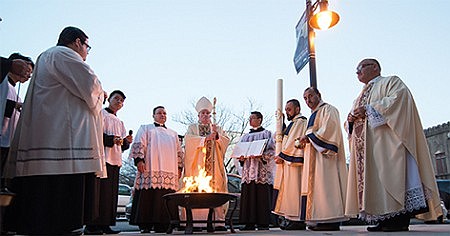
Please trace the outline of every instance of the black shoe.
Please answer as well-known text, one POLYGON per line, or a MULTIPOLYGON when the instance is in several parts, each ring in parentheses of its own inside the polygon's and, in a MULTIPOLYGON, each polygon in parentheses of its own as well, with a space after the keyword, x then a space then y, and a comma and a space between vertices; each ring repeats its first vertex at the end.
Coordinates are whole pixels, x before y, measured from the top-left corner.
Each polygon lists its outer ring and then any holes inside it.
POLYGON ((213 228, 215 229, 213 230, 218 231, 227 231, 227 228, 224 226, 217 226, 213 228))
POLYGON ((371 226, 367 227, 367 231, 372 232, 380 232, 384 230, 381 228, 383 228, 381 223, 377 223, 375 226, 371 226))
MULTIPOLYGON (((67 236, 74 236, 81 235, 83 234, 83 230, 82 228, 80 229, 74 230, 67 233, 63 233, 60 235, 67 236)), ((15 234, 10 234, 13 235, 17 235, 15 234)), ((5 234, 0 234, 3 235, 5 234)))
POLYGON ((150 233, 153 227, 153 225, 139 225, 140 234, 141 233, 150 233))
POLYGON ((286 225, 284 230, 306 230, 306 224, 304 222, 298 221, 288 221, 290 222, 286 225))
POLYGON ((409 227, 407 226, 384 226, 383 228, 382 226, 382 231, 385 232, 394 232, 409 231, 409 227))
POLYGON ((155 225, 154 228, 155 233, 166 233, 167 231, 167 227, 163 225, 155 225))
POLYGON ((255 226, 250 224, 246 224, 245 226, 240 228, 239 230, 242 231, 251 231, 255 230, 255 226))
POLYGON ((309 226, 308 229, 314 231, 339 231, 340 229, 340 223, 319 223, 315 226, 309 226))
POLYGON ((103 235, 103 230, 96 226, 86 226, 83 233, 85 234, 83 235, 103 235))
POLYGON ((118 234, 122 231, 118 230, 114 230, 109 227, 110 226, 106 226, 102 228, 103 233, 108 234, 118 234))
POLYGON ((257 228, 259 230, 269 230, 269 225, 258 225, 257 228))

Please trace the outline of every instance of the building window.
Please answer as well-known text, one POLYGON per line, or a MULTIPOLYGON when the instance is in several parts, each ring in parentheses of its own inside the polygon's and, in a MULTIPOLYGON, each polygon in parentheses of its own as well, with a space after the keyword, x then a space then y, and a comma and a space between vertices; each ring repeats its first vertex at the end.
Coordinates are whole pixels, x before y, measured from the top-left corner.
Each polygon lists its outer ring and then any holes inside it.
POLYGON ((436 176, 445 176, 449 174, 448 171, 447 162, 447 158, 444 152, 440 151, 438 151, 435 153, 436 169, 436 176))

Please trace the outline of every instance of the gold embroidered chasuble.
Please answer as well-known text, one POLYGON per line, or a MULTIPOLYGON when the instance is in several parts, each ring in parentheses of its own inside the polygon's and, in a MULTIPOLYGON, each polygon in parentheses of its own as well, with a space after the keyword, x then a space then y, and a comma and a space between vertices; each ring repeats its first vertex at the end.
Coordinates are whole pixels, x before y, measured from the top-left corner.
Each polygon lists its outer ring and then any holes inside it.
MULTIPOLYGON (((199 169, 204 168, 208 175, 213 175, 214 172, 212 188, 217 192, 228 192, 227 185, 227 177, 224 162, 225 154, 230 141, 225 132, 218 126, 219 139, 215 140, 215 142, 211 141, 205 141, 205 137, 211 133, 211 125, 191 124, 188 128, 185 138, 185 170, 184 175, 185 177, 192 176, 197 176, 199 172, 199 169)), ((217 220, 224 220, 226 212, 228 208, 228 204, 226 204, 221 207, 215 208, 215 216, 217 220)), ((201 220, 206 220, 208 211, 201 209, 194 209, 193 214, 194 220, 203 219, 201 220)))
POLYGON ((375 116, 375 120, 381 120, 378 125, 370 126, 368 118, 355 121, 352 128, 346 121, 346 126, 349 136, 351 156, 349 170, 346 206, 346 215, 352 217, 357 215, 368 221, 374 221, 386 219, 401 213, 411 212, 427 206, 430 211, 415 217, 426 220, 434 220, 442 213, 434 174, 428 149, 422 126, 413 97, 406 85, 397 76, 385 77, 380 76, 367 83, 353 105, 353 109, 365 104, 369 118, 375 116), (411 185, 415 180, 417 185, 411 185))

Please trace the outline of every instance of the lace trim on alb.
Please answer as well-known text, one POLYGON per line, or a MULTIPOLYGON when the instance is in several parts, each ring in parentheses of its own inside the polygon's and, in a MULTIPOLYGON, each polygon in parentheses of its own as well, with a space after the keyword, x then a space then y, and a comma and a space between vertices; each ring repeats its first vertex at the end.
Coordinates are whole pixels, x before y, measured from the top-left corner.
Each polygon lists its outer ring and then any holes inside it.
POLYGON ((368 124, 372 129, 380 126, 386 124, 386 120, 384 118, 378 111, 374 109, 374 107, 368 104, 364 107, 366 108, 366 112, 368 123, 368 124))
POLYGON ((149 172, 141 173, 137 173, 135 184, 135 188, 138 189, 161 188, 178 190, 178 174, 173 173, 169 172, 159 171, 152 171, 151 173, 149 172))
POLYGON ((274 180, 273 166, 273 162, 271 159, 267 164, 263 164, 261 160, 257 159, 253 159, 251 160, 247 160, 244 162, 244 166, 242 170, 242 182, 245 183, 249 184, 253 181, 257 183, 258 184, 273 184, 274 180))
POLYGON ((402 210, 382 215, 372 215, 365 212, 361 212, 358 218, 364 220, 367 222, 372 224, 381 221, 394 217, 398 215, 408 213, 406 212, 411 212, 426 208, 427 208, 427 200, 431 199, 432 191, 424 187, 418 187, 413 189, 407 190, 405 196, 405 208, 402 210))
POLYGON ((132 158, 144 158, 144 147, 143 143, 139 142, 134 142, 131 147, 130 153, 129 157, 132 158))

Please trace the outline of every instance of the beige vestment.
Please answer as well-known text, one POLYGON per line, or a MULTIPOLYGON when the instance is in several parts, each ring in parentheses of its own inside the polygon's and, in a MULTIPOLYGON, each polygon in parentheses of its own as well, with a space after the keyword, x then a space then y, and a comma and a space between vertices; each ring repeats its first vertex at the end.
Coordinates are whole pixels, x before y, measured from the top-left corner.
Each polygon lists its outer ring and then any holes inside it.
POLYGON ((328 223, 344 221, 347 218, 344 216, 345 206, 347 178, 347 171, 342 132, 340 126, 339 111, 331 105, 322 102, 313 112, 309 119, 306 134, 310 141, 305 148, 305 154, 304 167, 302 177, 302 197, 306 199, 305 220, 310 223, 328 223))
MULTIPOLYGON (((215 140, 215 142, 211 141, 205 141, 206 136, 211 132, 211 127, 207 130, 200 130, 201 125, 197 124, 191 124, 188 128, 185 138, 185 169, 184 176, 186 177, 199 175, 199 169, 204 168, 208 175, 213 175, 212 184, 211 184, 215 192, 228 192, 227 183, 227 177, 224 162, 225 154, 230 141, 224 131, 219 127, 218 128, 219 139, 215 140), (206 153, 203 152, 204 149, 206 153)), ((228 204, 223 205, 225 206, 215 208, 215 220, 225 220, 225 215, 228 208, 228 204)), ((206 220, 208 212, 208 210, 199 209, 195 209, 192 211, 194 220, 206 220)))
POLYGON ((281 164, 277 164, 274 185, 276 197, 275 207, 273 213, 294 221, 300 221, 301 202, 301 180, 303 165, 303 155, 304 151, 295 145, 296 141, 300 139, 305 133, 307 123, 306 118, 298 115, 291 120, 291 124, 285 129, 282 144, 282 150, 280 154, 277 154, 285 161, 281 164))
POLYGON ((346 215, 353 217, 357 215, 368 221, 377 221, 387 219, 401 213, 411 212, 429 206, 429 212, 416 216, 421 219, 434 220, 442 214, 440 205, 435 176, 421 122, 411 93, 404 83, 396 76, 384 77, 379 76, 365 85, 360 95, 354 103, 353 109, 362 105, 366 107, 368 117, 363 120, 358 120, 351 124, 346 123, 347 130, 352 131, 350 135, 350 147, 351 155, 349 171, 346 207, 346 215))

